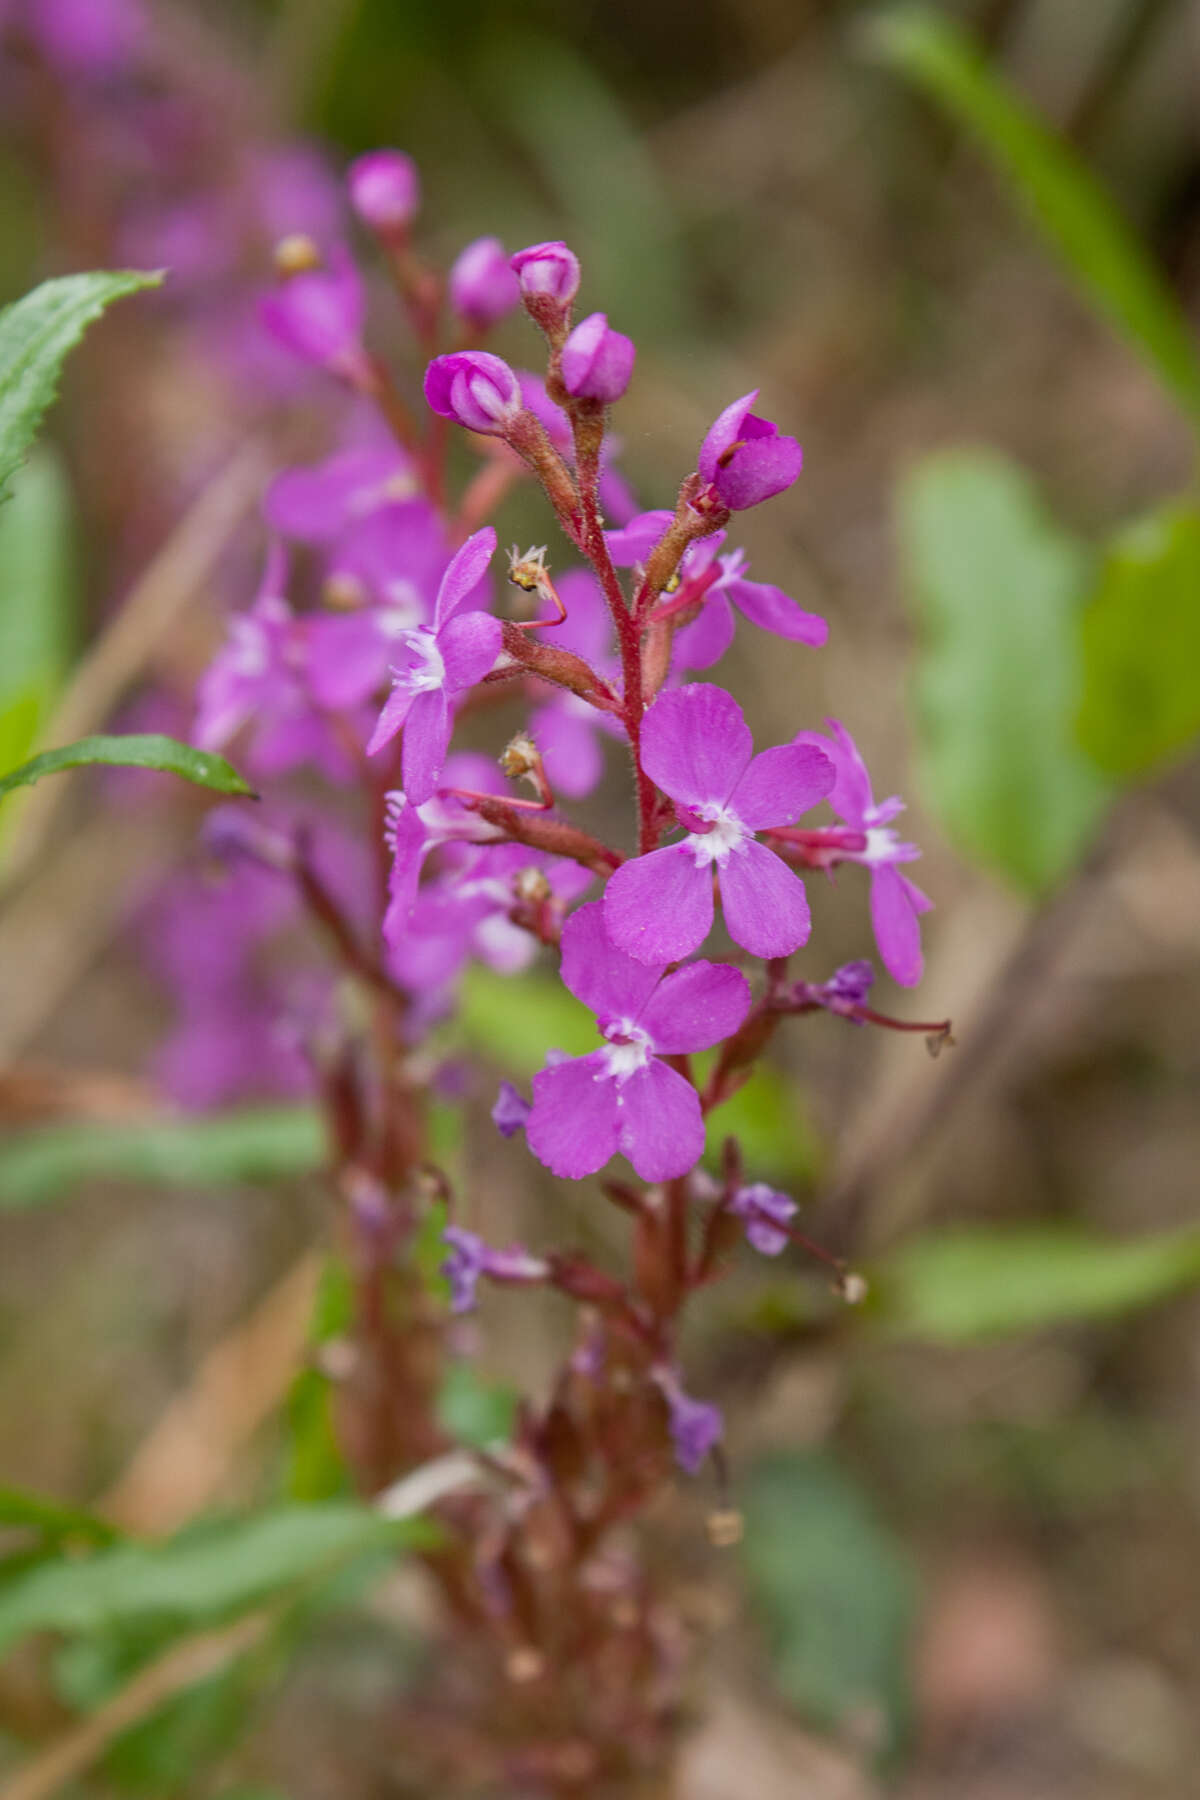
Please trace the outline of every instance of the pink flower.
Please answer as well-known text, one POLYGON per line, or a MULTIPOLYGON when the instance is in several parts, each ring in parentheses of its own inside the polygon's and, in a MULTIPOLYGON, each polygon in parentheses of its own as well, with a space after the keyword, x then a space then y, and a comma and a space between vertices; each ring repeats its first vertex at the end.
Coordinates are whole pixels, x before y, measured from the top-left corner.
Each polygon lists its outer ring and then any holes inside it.
POLYGON ((791 1197, 760 1182, 738 1188, 729 1203, 730 1210, 745 1222, 747 1242, 761 1254, 771 1257, 779 1255, 789 1242, 785 1227, 798 1210, 791 1197))
POLYGON ((610 328, 605 314, 597 312, 585 319, 571 331, 563 347, 561 359, 562 378, 567 391, 575 397, 610 404, 620 399, 629 385, 636 355, 635 345, 630 338, 610 328))
POLYGON ((723 1418, 719 1409, 710 1403, 695 1400, 684 1391, 677 1370, 661 1367, 653 1375, 668 1407, 668 1427, 674 1446, 677 1461, 687 1474, 696 1475, 711 1451, 720 1441, 724 1432, 723 1418))
POLYGON ((725 409, 712 426, 702 444, 698 462, 699 474, 729 510, 746 510, 789 488, 800 475, 803 451, 795 438, 781 435, 774 424, 751 413, 749 409, 758 394, 757 388, 725 409))
POLYGON ((494 663, 502 642, 501 623, 487 612, 462 610, 484 576, 496 545, 496 532, 488 526, 469 538, 448 565, 437 594, 432 625, 423 625, 401 633, 404 657, 393 669, 393 686, 367 747, 368 756, 376 754, 404 727, 402 764, 404 790, 412 805, 420 805, 431 797, 443 767, 452 727, 450 697, 478 682, 494 663))
POLYGON ((611 876, 604 899, 606 922, 614 943, 630 955, 651 964, 666 964, 697 949, 713 923, 713 875, 717 875, 727 929, 736 942, 758 957, 788 956, 807 940, 811 921, 802 882, 773 851, 755 841, 756 831, 792 822, 830 792, 835 778, 834 765, 820 749, 798 745, 779 746, 754 756, 752 738, 739 706, 726 691, 708 684, 694 684, 660 695, 642 721, 641 766, 676 806, 676 814, 689 834, 680 842, 628 861, 611 876))
POLYGON ((448 285, 450 302, 456 313, 480 331, 490 327, 507 314, 520 300, 519 285, 501 241, 489 235, 478 239, 465 247, 449 270, 448 285))
POLYGON ((434 412, 469 429, 483 434, 504 436, 523 410, 521 387, 513 370, 502 359, 484 351, 464 351, 439 356, 429 364, 424 381, 424 391, 427 402, 434 412))
POLYGON ((614 946, 605 929, 603 905, 596 901, 578 908, 563 928, 561 976, 568 989, 595 1012, 605 1047, 580 1058, 566 1059, 542 1070, 533 1080, 533 1107, 525 1127, 531 1151, 558 1176, 575 1179, 597 1172, 618 1151, 627 1156, 642 1179, 659 1182, 687 1173, 704 1153, 704 1126, 696 1089, 660 1058, 709 1048, 738 1029, 750 1006, 749 984, 736 968, 701 961, 667 974, 665 961, 653 968, 632 959, 614 946))
POLYGON ((366 302, 362 280, 347 250, 338 245, 323 267, 302 270, 286 278, 279 287, 261 301, 260 318, 273 337, 296 356, 352 380, 360 373, 365 356, 362 341, 366 302))
POLYGON ((874 933, 884 966, 900 986, 917 986, 923 973, 919 917, 934 905, 917 885, 901 873, 897 865, 919 859, 920 848, 900 840, 889 824, 905 807, 897 796, 875 803, 869 774, 851 734, 837 720, 827 719, 830 739, 817 732, 800 732, 792 743, 821 750, 833 759, 837 779, 829 795, 831 807, 847 826, 866 839, 861 850, 839 845, 835 860, 859 862, 871 872, 870 908, 874 933))
POLYGON ((503 1283, 524 1285, 546 1281, 550 1267, 544 1260, 533 1256, 521 1246, 515 1244, 503 1249, 493 1248, 476 1234, 461 1227, 450 1225, 441 1233, 450 1253, 441 1266, 441 1272, 449 1282, 451 1290, 450 1304, 452 1313, 471 1311, 476 1303, 476 1288, 480 1278, 485 1277, 503 1283))
POLYGON ((398 151, 383 149, 360 156, 350 167, 347 178, 351 204, 359 218, 371 229, 384 236, 402 233, 415 217, 420 205, 420 184, 416 166, 410 157, 398 151))

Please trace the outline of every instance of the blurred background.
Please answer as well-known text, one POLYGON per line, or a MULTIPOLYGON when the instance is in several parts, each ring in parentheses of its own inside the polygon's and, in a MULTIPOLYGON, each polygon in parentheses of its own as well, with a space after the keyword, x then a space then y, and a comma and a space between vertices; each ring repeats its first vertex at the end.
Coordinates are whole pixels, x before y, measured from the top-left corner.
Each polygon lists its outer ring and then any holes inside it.
MULTIPOLYGON (((717 677, 741 696, 761 742, 842 718, 924 854, 926 980, 911 994, 880 978, 873 1003, 905 1020, 953 1018, 956 1046, 932 1060, 916 1036, 799 1019, 738 1115, 766 1173, 805 1201, 805 1228, 868 1272, 872 1303, 849 1317, 805 1270, 760 1263, 696 1307, 690 1385, 726 1406, 742 1549, 708 1549, 702 1495, 683 1491, 654 1523, 703 1654, 681 1792, 843 1800, 1167 1800, 1193 1792, 1200 1735, 1200 1234, 1196 1205, 1200 1144, 1200 784, 1188 751, 1200 718, 1200 525, 1193 510, 1200 378, 1188 362, 1200 308, 1200 8, 1191 0, 975 0, 882 29, 878 7, 826 0, 466 4, 466 0, 6 1, 0 8, 0 298, 66 269, 169 266, 162 296, 122 303, 74 357, 46 437, 0 517, 0 766, 104 723, 189 734, 191 690, 232 609, 253 596, 264 538, 255 510, 270 472, 330 447, 339 400, 259 340, 253 310, 284 232, 348 233, 337 180, 350 156, 382 144, 411 152, 423 170, 422 250, 441 265, 482 232, 513 246, 562 235, 582 257, 586 300, 639 342, 637 377, 619 415, 624 468, 643 506, 667 505, 714 413, 748 388, 805 447, 805 474, 787 500, 738 521, 754 570, 830 620, 828 648, 785 657, 744 630, 717 677), (978 64, 940 56, 939 20, 967 25, 998 82, 1054 134, 1026 139, 978 64), (1111 223, 1082 169, 1110 194, 1132 235, 1111 223)), ((317 1133, 288 1057, 222 1037, 213 1059, 240 1058, 238 1082, 180 1074, 179 1032, 206 1030, 187 984, 188 928, 163 925, 165 896, 219 906, 195 872, 202 799, 165 783, 81 776, 69 793, 14 803, 0 833, 0 1480, 158 1534, 279 1485, 306 1498, 303 1357, 322 1216, 317 1133)), ((413 1793, 381 1718, 413 1635, 411 1595, 394 1618, 378 1600, 324 1615, 287 1671, 223 1672, 112 1743, 61 1793, 303 1797, 413 1793)), ((469 1224, 540 1240, 560 1230, 518 1144, 497 1152, 486 1118, 497 1070, 532 1072, 557 1022, 481 981, 467 996, 462 1039, 483 1062, 457 1157, 469 1224)), ((119 1689, 146 1645, 92 1630, 0 1665, 0 1777, 119 1689)), ((536 1382, 564 1328, 556 1308, 500 1297, 479 1327, 503 1383, 536 1382)), ((805 979, 871 952, 865 883, 817 887, 805 979)), ((537 500, 520 493, 499 520, 502 542, 546 536, 537 500)), ((372 297, 372 347, 410 355, 384 287, 372 297)), ((505 1385, 449 1397, 467 1438, 505 1385)), ((267 1006, 287 982, 289 942, 253 973, 267 1006)), ((607 1228, 580 1189, 569 1230, 601 1248, 607 1228)), ((512 319, 495 348, 524 362, 530 341, 512 319)))

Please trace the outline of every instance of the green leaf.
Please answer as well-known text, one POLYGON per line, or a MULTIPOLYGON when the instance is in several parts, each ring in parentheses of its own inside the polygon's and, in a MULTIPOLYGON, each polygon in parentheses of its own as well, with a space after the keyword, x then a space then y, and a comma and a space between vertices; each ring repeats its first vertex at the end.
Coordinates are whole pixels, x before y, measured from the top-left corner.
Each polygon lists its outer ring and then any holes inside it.
POLYGON ((879 1728, 878 1746, 884 1754, 895 1750, 903 1734, 907 1715, 906 1650, 914 1612, 914 1578, 900 1547, 873 1514, 860 1488, 828 1458, 815 1454, 781 1454, 752 1467, 738 1486, 745 1522, 741 1553, 751 1603, 763 1622, 772 1651, 772 1674, 780 1690, 812 1721, 833 1731, 879 1728))
POLYGON ((206 1117, 158 1118, 118 1125, 74 1124, 41 1128, 10 1136, 0 1150, 0 1210, 30 1208, 53 1201, 84 1179, 107 1178, 199 1187, 236 1183, 264 1183, 304 1175, 320 1169, 325 1153, 323 1126, 319 1116, 312 1108, 293 1106, 243 1110, 206 1117))
POLYGON ((1189 748, 1200 732, 1200 514, 1192 507, 1175 502, 1123 529, 1107 547, 1096 591, 1082 618, 1083 690, 1077 730, 1084 749, 1105 770, 1118 777, 1142 776, 1189 748))
POLYGON ((0 510, 0 768, 10 768, 30 755, 59 692, 71 658, 75 633, 75 573, 71 545, 71 495, 61 463, 49 451, 41 450, 20 473, 8 504, 0 510))
POLYGON ((161 284, 162 272, 87 272, 47 281, 0 312, 0 498, 31 445, 44 413, 54 398, 62 362, 90 324, 116 299, 161 284))
MULTIPOLYGON (((718 1167, 723 1141, 728 1135, 736 1136, 742 1146, 747 1167, 755 1172, 755 1179, 772 1177, 781 1181, 804 1184, 812 1181, 820 1164, 820 1146, 800 1089, 774 1066, 763 1061, 755 1069, 750 1079, 728 1100, 715 1109, 709 1117, 707 1163, 718 1167)), ((703 1070, 707 1059, 697 1058, 696 1067, 703 1070)))
POLYGON ((1109 798, 1105 783, 1074 741, 1074 719, 1079 696, 1078 620, 1089 564, 1084 552, 1045 515, 1029 478, 1002 456, 983 451, 951 451, 926 458, 903 482, 897 499, 908 596, 922 636, 914 677, 921 772, 929 798, 962 850, 1032 894, 1044 893, 1071 870, 1095 829, 1109 798))
POLYGON ((37 1534, 42 1540, 54 1544, 67 1540, 93 1544, 113 1542, 119 1535, 115 1528, 95 1515, 43 1495, 4 1485, 0 1490, 0 1530, 26 1530, 37 1534))
POLYGON ((527 1079, 543 1067, 547 1050, 557 1047, 572 1055, 582 1055, 598 1047, 598 1034, 592 1015, 558 981, 540 972, 515 977, 503 976, 478 962, 469 965, 462 982, 456 1026, 470 1049, 486 1057, 515 1079, 527 1079))
POLYGON ((957 1228, 927 1235, 894 1252, 872 1281, 872 1304, 883 1324, 896 1333, 947 1343, 1026 1332, 1066 1323, 1119 1316, 1200 1284, 1200 1227, 1126 1240, 1109 1238, 1077 1226, 1035 1225, 1031 1226, 957 1228))
POLYGON ((866 41, 878 56, 923 90, 974 137, 1013 190, 1082 290, 1151 367, 1194 425, 1200 428, 1200 360, 1191 326, 1168 286, 1114 203, 1074 151, 1039 121, 990 68, 968 36, 947 18, 922 6, 902 6, 871 21, 866 41))
POLYGON ((120 1543, 87 1556, 41 1564, 0 1589, 0 1652, 29 1633, 49 1630, 68 1634, 119 1630, 139 1621, 173 1623, 186 1630, 222 1621, 333 1570, 351 1558, 376 1547, 419 1542, 425 1529, 417 1520, 392 1521, 354 1502, 334 1502, 311 1506, 286 1506, 259 1516, 198 1526, 163 1544, 120 1543))
POLYGON ((251 795, 254 791, 222 756, 197 749, 162 734, 134 734, 115 736, 91 736, 41 754, 17 768, 0 775, 0 798, 21 786, 34 784, 45 775, 80 766, 99 765, 140 767, 175 774, 195 784, 229 795, 251 795))
POLYGON ((437 1399, 437 1415, 442 1428, 458 1442, 479 1449, 488 1449, 511 1438, 516 1416, 517 1396, 512 1386, 487 1380, 468 1363, 456 1362, 447 1367, 437 1399))

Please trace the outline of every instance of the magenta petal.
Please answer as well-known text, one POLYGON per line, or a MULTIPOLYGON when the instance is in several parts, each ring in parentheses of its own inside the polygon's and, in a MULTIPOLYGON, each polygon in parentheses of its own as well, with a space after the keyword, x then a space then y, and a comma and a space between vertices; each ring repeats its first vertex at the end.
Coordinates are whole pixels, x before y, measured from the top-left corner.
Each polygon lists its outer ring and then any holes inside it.
POLYGON ((655 1051, 663 1055, 684 1054, 706 1049, 734 1033, 743 1022, 751 1004, 751 990, 743 974, 730 965, 699 961, 665 975, 636 1022, 648 1033, 655 1051))
POLYGON ((526 1122, 526 1139, 533 1154, 559 1178, 579 1179, 597 1171, 617 1152, 618 1115, 616 1083, 605 1076, 605 1054, 603 1050, 541 1070, 532 1080, 533 1106, 526 1122))
POLYGON ((404 792, 413 806, 421 805, 432 796, 443 768, 451 732, 451 714, 443 689, 421 691, 413 701, 405 725, 402 752, 402 775, 404 792))
POLYGON ((706 483, 713 483, 718 473, 718 458, 739 439, 744 421, 760 390, 756 388, 731 404, 720 414, 703 440, 698 460, 698 471, 706 483))
POLYGON ((641 762, 643 769, 665 793, 689 806, 726 801, 750 761, 754 742, 739 705, 727 692, 712 684, 692 684, 660 694, 645 716, 642 729, 641 762))
POLYGON ((668 1181, 688 1173, 703 1156, 705 1133, 698 1095, 690 1082, 663 1063, 654 1058, 618 1087, 616 1115, 618 1146, 644 1181, 668 1181))
POLYGON ((894 866, 884 865, 871 870, 870 908, 874 933, 885 968, 898 984, 909 987, 917 985, 923 973, 923 960, 917 911, 908 890, 911 886, 894 866))
POLYGON ((611 558, 617 567, 627 567, 646 560, 671 523, 674 515, 668 510, 653 510, 633 517, 621 529, 607 532, 605 537, 611 558))
POLYGON ((392 865, 389 876, 389 901, 382 928, 384 940, 390 950, 396 951, 405 934, 410 913, 416 900, 422 863, 430 844, 430 839, 418 815, 416 806, 406 802, 397 815, 393 829, 394 848, 392 865))
POLYGON ((612 944, 605 923, 604 908, 598 900, 581 906, 564 924, 561 940, 561 978, 571 993, 598 1015, 637 1019, 657 986, 660 971, 631 958, 612 944))
POLYGON ((662 966, 689 954, 701 944, 711 928, 713 917, 712 870, 698 868, 687 841, 627 861, 611 876, 604 894, 605 923, 613 943, 640 962, 662 966))
POLYGON ((772 748, 755 756, 731 795, 731 805, 744 824, 757 831, 771 826, 789 825, 830 793, 835 781, 835 768, 830 756, 818 748, 791 744, 772 748))
POLYGON ((396 686, 385 702, 367 747, 367 755, 374 755, 392 739, 404 724, 413 703, 413 693, 408 686, 396 686))
POLYGON ((308 674, 310 691, 318 705, 335 710, 351 707, 369 698, 384 680, 387 672, 388 648, 377 619, 368 608, 354 614, 318 616, 309 625, 308 648, 308 674))
POLYGON ((490 670, 500 650, 502 642, 502 628, 499 620, 484 612, 474 611, 456 615, 440 628, 437 635, 437 644, 444 663, 446 686, 453 693, 472 686, 490 670))
POLYGON ((549 703, 535 710, 530 719, 530 731, 541 754, 551 786, 557 792, 574 799, 585 797, 597 787, 603 773, 603 757, 592 723, 570 709, 570 700, 549 703))
POLYGON ((866 815, 874 809, 872 785, 864 762, 850 733, 836 719, 826 719, 832 736, 832 744, 818 733, 806 732, 798 734, 793 743, 808 743, 823 749, 834 760, 837 778, 829 798, 833 810, 848 826, 860 828, 865 825, 866 815))
POLYGON ((802 881, 781 859, 764 846, 749 840, 721 868, 719 880, 726 926, 732 939, 754 955, 769 958, 789 955, 807 941, 811 923, 808 903, 802 881))
POLYGON ((730 598, 744 615, 760 628, 793 641, 816 647, 824 645, 828 636, 828 623, 821 616, 804 610, 789 596, 776 586, 739 579, 730 584, 727 590, 730 598))
POLYGON ((468 598, 485 575, 497 542, 495 530, 488 525, 470 536, 450 561, 441 579, 435 606, 435 623, 440 626, 450 619, 468 598))
POLYGON ((725 467, 719 467, 713 481, 722 502, 733 510, 746 510, 784 491, 795 482, 801 472, 803 457, 801 446, 793 436, 765 435, 747 439, 734 453, 725 467))
POLYGON ((707 597, 697 617, 674 634, 673 661, 678 668, 706 669, 714 665, 723 656, 733 640, 735 627, 732 609, 725 594, 716 592, 707 597))

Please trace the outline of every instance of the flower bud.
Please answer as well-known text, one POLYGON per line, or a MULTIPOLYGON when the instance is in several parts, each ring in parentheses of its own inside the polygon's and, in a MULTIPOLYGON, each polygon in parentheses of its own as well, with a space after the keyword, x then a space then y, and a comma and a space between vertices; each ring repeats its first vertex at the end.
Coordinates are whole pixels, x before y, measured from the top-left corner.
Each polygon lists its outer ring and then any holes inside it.
POLYGON ((507 314, 520 300, 520 288, 500 239, 493 237, 483 237, 466 246, 452 266, 448 278, 449 299, 454 310, 471 325, 481 330, 490 327, 507 314))
POLYGON ((776 425, 749 412, 759 390, 754 390, 725 409, 711 427, 702 445, 698 461, 698 473, 726 509, 742 511, 777 495, 796 482, 802 466, 802 449, 795 438, 780 434, 776 425))
POLYGON ((484 351, 463 351, 439 356, 430 363, 424 381, 425 398, 434 412, 471 430, 488 435, 505 435, 524 409, 520 385, 514 372, 502 359, 484 351))
POLYGON ((416 215, 420 202, 420 184, 415 164, 406 154, 392 150, 378 150, 359 157, 350 167, 347 177, 351 205, 362 222, 381 236, 393 236, 403 233, 416 215))
POLYGON ((534 245, 516 253, 511 259, 511 267, 515 271, 527 312, 554 345, 560 343, 568 326, 571 304, 579 288, 580 272, 579 261, 565 244, 556 241, 534 245))
POLYGON ((577 398, 608 404, 620 399, 628 386, 632 374, 636 353, 635 345, 629 337, 610 328, 605 314, 598 312, 589 316, 572 330, 563 347, 561 358, 561 375, 567 391, 577 398))

